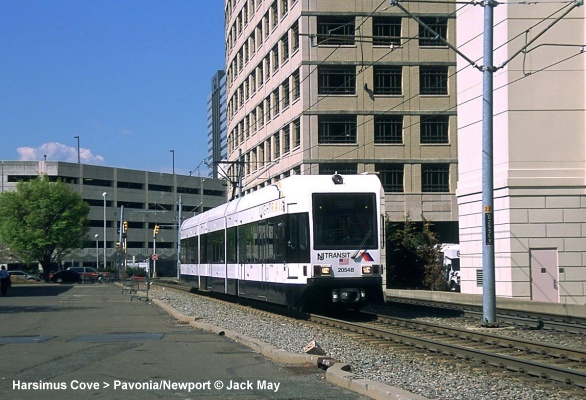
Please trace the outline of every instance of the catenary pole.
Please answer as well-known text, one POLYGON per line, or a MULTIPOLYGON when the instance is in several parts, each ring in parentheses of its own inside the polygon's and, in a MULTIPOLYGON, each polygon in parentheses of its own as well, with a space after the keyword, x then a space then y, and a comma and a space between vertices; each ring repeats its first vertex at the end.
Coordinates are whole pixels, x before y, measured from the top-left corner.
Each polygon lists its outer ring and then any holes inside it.
POLYGON ((494 229, 494 194, 493 161, 493 76, 495 69, 493 65, 493 30, 494 8, 497 3, 493 0, 487 0, 482 3, 484 10, 483 67, 482 66, 483 78, 482 137, 482 200, 484 217, 482 226, 483 236, 483 313, 482 324, 487 325, 496 325, 496 305, 495 272, 494 229))

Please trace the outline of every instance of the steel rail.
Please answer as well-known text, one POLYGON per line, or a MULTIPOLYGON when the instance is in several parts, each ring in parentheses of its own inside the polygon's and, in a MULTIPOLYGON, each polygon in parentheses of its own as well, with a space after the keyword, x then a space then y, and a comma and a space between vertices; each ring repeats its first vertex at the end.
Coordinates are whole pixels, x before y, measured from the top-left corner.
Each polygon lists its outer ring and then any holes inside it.
MULTIPOLYGON (((586 318, 579 317, 568 315, 562 315, 546 313, 540 313, 523 310, 516 310, 504 308, 497 308, 497 319, 499 323, 557 332, 586 335, 586 318)), ((442 302, 438 302, 430 300, 416 299, 408 299, 396 297, 388 298, 389 302, 395 304, 403 304, 414 307, 421 307, 458 312, 463 316, 470 318, 475 318, 480 321, 482 314, 482 307, 477 305, 442 302)))
POLYGON ((371 326, 362 323, 350 322, 323 316, 311 315, 310 321, 343 330, 390 341, 403 345, 416 348, 435 353, 439 353, 450 356, 517 372, 532 376, 575 385, 581 387, 586 387, 586 372, 544 363, 496 353, 492 350, 484 350, 471 348, 432 338, 421 337, 414 334, 398 332, 371 326))

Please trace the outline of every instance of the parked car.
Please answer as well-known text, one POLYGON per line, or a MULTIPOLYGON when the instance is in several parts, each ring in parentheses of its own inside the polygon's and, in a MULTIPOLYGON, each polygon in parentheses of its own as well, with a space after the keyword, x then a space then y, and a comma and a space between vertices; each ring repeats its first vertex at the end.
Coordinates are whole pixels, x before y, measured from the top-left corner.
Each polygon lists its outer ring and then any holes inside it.
POLYGON ((61 283, 82 283, 82 276, 78 272, 71 270, 62 270, 60 271, 54 272, 50 274, 49 279, 50 282, 61 283))
POLYGON ((8 271, 10 277, 16 277, 24 280, 28 280, 41 281, 40 277, 33 275, 30 274, 26 272, 18 270, 11 270, 13 271, 8 271))
POLYGON ((95 269, 96 268, 88 267, 70 267, 66 269, 70 271, 75 271, 81 275, 83 281, 95 282, 99 281, 102 275, 102 274, 95 269))

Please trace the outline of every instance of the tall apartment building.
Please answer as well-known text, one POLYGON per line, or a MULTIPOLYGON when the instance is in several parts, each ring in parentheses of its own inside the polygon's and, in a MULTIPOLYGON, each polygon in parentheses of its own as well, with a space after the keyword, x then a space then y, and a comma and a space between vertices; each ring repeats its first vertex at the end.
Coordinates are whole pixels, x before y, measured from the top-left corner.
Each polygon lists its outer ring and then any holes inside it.
POLYGON ((207 120, 208 142, 208 156, 207 161, 210 168, 209 176, 215 179, 224 177, 218 175, 218 163, 223 160, 227 160, 227 143, 226 96, 226 79, 224 70, 219 70, 213 76, 211 82, 211 92, 207 99, 207 120))
MULTIPOLYGON (((457 152, 455 82, 456 63, 455 54, 441 41, 434 38, 411 17, 385 0, 226 0, 226 62, 228 137, 228 157, 230 161, 243 160, 243 193, 249 192, 293 174, 378 173, 386 192, 386 211, 391 220, 404 221, 407 215, 413 220, 421 220, 422 216, 451 233, 450 240, 457 240, 457 206, 455 198, 457 172, 457 152)), ((455 42, 455 7, 453 3, 404 3, 412 13, 450 42, 455 42)))
MULTIPOLYGON (((103 268, 104 262, 111 267, 117 264, 116 242, 120 241, 120 226, 121 220, 127 221, 126 246, 126 258, 127 262, 148 260, 152 256, 155 246, 158 257, 157 271, 168 276, 175 273, 177 254, 177 223, 179 215, 179 198, 181 197, 181 219, 187 218, 203 210, 207 210, 224 203, 226 199, 224 181, 214 179, 183 175, 124 169, 91 165, 53 161, 0 161, 0 192, 15 190, 18 182, 34 179, 42 174, 48 176, 51 181, 60 180, 65 182, 74 190, 81 194, 83 200, 90 205, 88 242, 83 249, 74 249, 62 261, 62 267, 79 265, 103 268), (158 224, 160 228, 155 245, 153 242, 153 228, 158 224)), ((11 261, 0 259, 2 263, 11 261)))
MULTIPOLYGON (((531 6, 499 5, 494 11, 494 66, 499 67, 494 73, 493 113, 494 135, 494 216, 495 284, 496 295, 541 301, 580 304, 586 304, 586 83, 584 41, 586 36, 585 9, 577 3, 539 3, 531 6), (538 39, 522 52, 518 53, 533 37, 538 39), (553 24, 555 19, 575 6, 566 16, 553 24), (539 36, 550 23, 551 28, 539 36)), ((483 289, 483 244, 482 225, 484 210, 481 193, 482 171, 481 159, 482 127, 482 73, 458 59, 459 168, 458 199, 460 215, 461 271, 463 292, 481 294, 483 289)), ((460 50, 473 60, 482 60, 483 10, 466 8, 458 16, 458 42, 460 50)))

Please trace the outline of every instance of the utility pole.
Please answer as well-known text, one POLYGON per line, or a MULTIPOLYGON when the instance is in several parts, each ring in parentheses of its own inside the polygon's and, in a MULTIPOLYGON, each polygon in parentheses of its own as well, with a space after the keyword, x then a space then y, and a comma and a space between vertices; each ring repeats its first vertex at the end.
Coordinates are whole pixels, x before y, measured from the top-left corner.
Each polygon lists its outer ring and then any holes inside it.
POLYGON ((177 221, 178 219, 177 228, 177 279, 180 279, 180 270, 181 264, 180 260, 181 254, 181 232, 182 202, 182 198, 180 193, 178 200, 178 216, 177 221))

